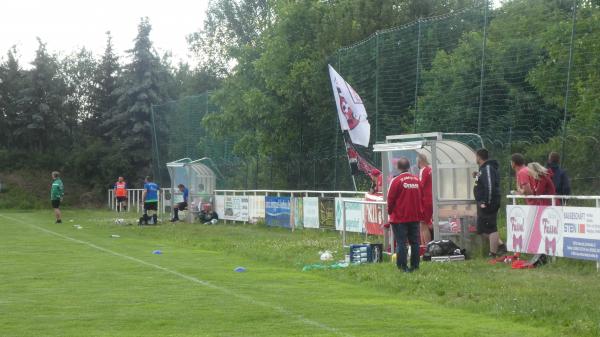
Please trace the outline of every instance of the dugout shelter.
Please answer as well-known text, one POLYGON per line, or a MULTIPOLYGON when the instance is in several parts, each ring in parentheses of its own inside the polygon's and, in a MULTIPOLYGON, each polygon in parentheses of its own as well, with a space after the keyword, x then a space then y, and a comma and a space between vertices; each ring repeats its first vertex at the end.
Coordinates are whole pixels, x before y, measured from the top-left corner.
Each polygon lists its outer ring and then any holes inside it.
POLYGON ((476 229, 476 218, 477 210, 473 192, 474 180, 471 174, 479 169, 476 160, 475 148, 484 147, 480 136, 475 134, 428 133, 387 136, 384 143, 374 144, 374 151, 381 153, 382 167, 384 200, 387 200, 387 192, 389 184, 393 177, 399 174, 396 167, 398 159, 405 156, 411 161, 411 173, 419 176, 419 169, 417 165, 417 154, 422 153, 428 157, 432 170, 433 222, 434 240, 451 239, 460 246, 468 249, 472 248, 471 241, 476 229))
POLYGON ((217 180, 221 175, 213 161, 207 157, 196 160, 192 160, 189 158, 183 158, 166 164, 169 174, 171 183, 170 188, 171 196, 170 200, 171 210, 173 214, 173 206, 183 201, 183 194, 178 190, 178 185, 182 184, 189 189, 188 205, 186 217, 190 223, 193 219, 193 215, 201 210, 203 204, 213 204, 213 198, 214 192, 217 186, 217 180))

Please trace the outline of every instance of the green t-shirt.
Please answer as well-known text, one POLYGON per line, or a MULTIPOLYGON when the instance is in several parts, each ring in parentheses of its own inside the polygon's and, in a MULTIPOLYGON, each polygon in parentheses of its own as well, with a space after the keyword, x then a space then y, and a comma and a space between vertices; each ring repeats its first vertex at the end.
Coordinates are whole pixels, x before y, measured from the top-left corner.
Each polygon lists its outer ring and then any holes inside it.
POLYGON ((62 182, 60 178, 56 178, 52 183, 51 190, 51 200, 58 200, 62 198, 64 194, 64 187, 62 182))

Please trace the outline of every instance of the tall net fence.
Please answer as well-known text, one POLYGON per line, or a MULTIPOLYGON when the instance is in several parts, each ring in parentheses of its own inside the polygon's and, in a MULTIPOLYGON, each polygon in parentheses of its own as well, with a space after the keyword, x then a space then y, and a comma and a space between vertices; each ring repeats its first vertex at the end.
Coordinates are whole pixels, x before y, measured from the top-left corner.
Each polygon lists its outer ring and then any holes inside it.
MULTIPOLYGON (((545 163, 548 152, 559 151, 572 178, 575 191, 581 193, 588 192, 600 187, 599 159, 600 140, 600 57, 597 52, 600 46, 600 8, 596 1, 554 1, 533 0, 528 2, 510 2, 494 10, 486 2, 442 16, 422 19, 400 27, 376 32, 365 40, 339 50, 326 60, 353 86, 365 102, 371 126, 371 143, 381 142, 389 135, 423 132, 456 132, 480 134, 493 156, 501 161, 504 183, 510 189, 510 153, 524 152, 529 160, 545 163)), ((155 110, 166 117, 160 122, 169 124, 169 150, 164 150, 172 158, 201 149, 237 175, 229 179, 228 187, 251 188, 279 188, 352 189, 352 182, 333 100, 330 111, 324 111, 327 127, 310 131, 311 143, 293 151, 300 151, 298 157, 282 160, 265 156, 236 157, 231 153, 234 140, 214 143, 209 152, 199 121, 203 114, 217 111, 206 94, 201 96, 167 104, 155 110), (187 118, 181 128, 192 128, 187 135, 195 135, 198 141, 180 138, 174 125, 183 121, 176 116, 187 118), (278 179, 278 175, 285 175, 288 179, 278 179), (196 149, 188 149, 192 144, 196 144, 196 149)), ((379 158, 373 153, 366 153, 376 164, 379 158)), ((358 185, 363 189, 367 183, 364 178, 358 185)), ((329 93, 331 88, 322 88, 329 93)))
POLYGON ((154 105, 152 109, 152 120, 154 133, 153 148, 153 172, 160 179, 161 183, 168 182, 169 178, 166 168, 166 163, 184 158, 189 158, 193 160, 208 157, 216 163, 220 170, 227 170, 239 160, 232 153, 232 142, 225 140, 216 140, 210 137, 203 126, 202 120, 207 114, 219 112, 218 108, 210 100, 211 92, 206 92, 200 95, 187 97, 159 105, 154 105))

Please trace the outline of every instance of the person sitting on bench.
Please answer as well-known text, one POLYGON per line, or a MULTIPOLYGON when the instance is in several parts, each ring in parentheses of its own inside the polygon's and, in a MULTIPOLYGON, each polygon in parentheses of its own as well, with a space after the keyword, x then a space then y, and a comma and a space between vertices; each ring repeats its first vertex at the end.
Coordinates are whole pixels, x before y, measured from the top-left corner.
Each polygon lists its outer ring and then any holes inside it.
POLYGON ((174 216, 171 222, 175 222, 180 220, 178 214, 179 210, 186 210, 188 205, 189 191, 190 190, 183 185, 184 184, 179 184, 178 187, 179 191, 183 194, 183 201, 176 204, 174 208, 174 216))

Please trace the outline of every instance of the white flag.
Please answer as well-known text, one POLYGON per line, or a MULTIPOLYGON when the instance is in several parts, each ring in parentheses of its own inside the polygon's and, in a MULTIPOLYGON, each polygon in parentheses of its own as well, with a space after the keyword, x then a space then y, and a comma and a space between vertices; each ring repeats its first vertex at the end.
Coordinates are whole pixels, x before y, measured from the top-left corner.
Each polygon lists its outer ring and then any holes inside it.
POLYGON ((368 147, 370 138, 370 125, 367 119, 367 114, 363 103, 360 97, 352 87, 329 65, 329 70, 332 87, 337 107, 340 124, 342 130, 348 130, 352 143, 368 147))

